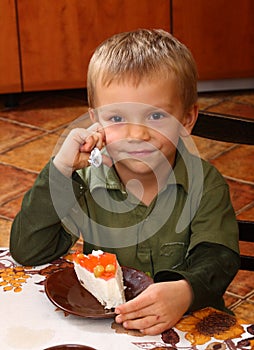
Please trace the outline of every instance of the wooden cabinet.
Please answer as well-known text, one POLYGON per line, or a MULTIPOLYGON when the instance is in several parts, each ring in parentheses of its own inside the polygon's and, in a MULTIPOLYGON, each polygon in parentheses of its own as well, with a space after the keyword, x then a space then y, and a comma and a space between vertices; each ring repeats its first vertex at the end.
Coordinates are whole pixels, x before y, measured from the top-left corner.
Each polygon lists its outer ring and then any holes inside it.
POLYGON ((252 18, 254 11, 254 0, 143 0, 9 0, 0 0, 0 21, 2 30, 0 34, 0 93, 75 88, 83 88, 86 84, 86 73, 89 60, 96 46, 106 38, 118 32, 127 31, 139 28, 162 28, 171 32, 190 48, 197 63, 200 80, 209 80, 233 78, 247 78, 254 77, 254 22, 252 18))
POLYGON ((18 0, 18 11, 23 83, 24 91, 72 88, 84 87, 88 62, 94 49, 101 41, 115 33, 135 29, 141 27, 170 29, 169 0, 68 0, 18 0))
POLYGON ((21 86, 20 65, 19 54, 18 41, 17 28, 16 15, 15 4, 15 0, 0 0, 0 22, 1 26, 0 41, 0 93, 19 92, 21 91, 21 86))
POLYGON ((254 0, 214 0, 210 1, 198 0, 173 0, 172 13, 173 11, 173 34, 190 48, 197 63, 199 74, 201 80, 254 77, 254 0))

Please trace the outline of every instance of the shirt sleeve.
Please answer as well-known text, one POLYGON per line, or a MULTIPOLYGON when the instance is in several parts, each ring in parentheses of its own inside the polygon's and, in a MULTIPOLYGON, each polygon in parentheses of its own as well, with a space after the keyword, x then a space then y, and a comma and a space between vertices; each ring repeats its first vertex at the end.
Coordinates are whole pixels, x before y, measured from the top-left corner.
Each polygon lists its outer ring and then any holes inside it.
POLYGON ((237 253, 239 252, 239 245, 238 241, 239 237, 238 231, 238 227, 234 210, 231 203, 229 189, 227 183, 222 183, 206 189, 206 190, 202 197, 200 204, 194 217, 191 223, 191 238, 189 248, 190 251, 197 245, 205 241, 226 246, 237 253))
POLYGON ((84 193, 84 183, 76 173, 74 173, 72 179, 67 178, 56 168, 51 160, 45 167, 38 176, 32 188, 24 196, 21 209, 15 218, 11 228, 10 243, 10 251, 14 259, 18 262, 24 265, 40 265, 51 261, 65 254, 79 237, 72 235, 64 229, 61 220, 69 211, 75 205, 74 201, 84 193), (68 199, 73 197, 73 202, 68 199), (53 193, 54 200, 51 198, 53 193))
POLYGON ((223 296, 228 286, 236 274, 240 266, 240 258, 238 254, 230 249, 221 245, 212 243, 201 243, 194 248, 190 253, 186 261, 186 268, 181 270, 175 270, 161 271, 156 274, 154 278, 154 282, 173 281, 182 279, 186 279, 192 288, 193 296, 193 300, 189 310, 190 312, 208 306, 223 310, 226 310, 224 303, 223 296))

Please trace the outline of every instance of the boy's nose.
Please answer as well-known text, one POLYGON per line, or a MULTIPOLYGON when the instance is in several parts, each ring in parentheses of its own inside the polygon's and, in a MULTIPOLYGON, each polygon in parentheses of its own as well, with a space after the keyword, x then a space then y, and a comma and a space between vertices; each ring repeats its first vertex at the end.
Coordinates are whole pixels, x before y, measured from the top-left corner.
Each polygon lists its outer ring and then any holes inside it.
POLYGON ((128 139, 145 140, 149 140, 150 138, 150 136, 149 129, 145 126, 141 124, 128 124, 127 129, 127 137, 128 139))

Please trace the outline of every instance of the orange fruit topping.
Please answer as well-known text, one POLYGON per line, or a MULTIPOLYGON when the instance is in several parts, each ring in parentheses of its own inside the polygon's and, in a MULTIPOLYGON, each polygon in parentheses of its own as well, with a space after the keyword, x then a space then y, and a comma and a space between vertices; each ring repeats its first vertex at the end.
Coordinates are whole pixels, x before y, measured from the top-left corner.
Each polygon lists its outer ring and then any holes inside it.
POLYGON ((94 277, 101 278, 107 280, 115 276, 117 264, 117 262, 115 254, 104 252, 103 253, 99 255, 95 255, 91 254, 86 255, 77 252, 73 254, 73 261, 74 261, 81 266, 85 268, 90 272, 94 273, 94 277))

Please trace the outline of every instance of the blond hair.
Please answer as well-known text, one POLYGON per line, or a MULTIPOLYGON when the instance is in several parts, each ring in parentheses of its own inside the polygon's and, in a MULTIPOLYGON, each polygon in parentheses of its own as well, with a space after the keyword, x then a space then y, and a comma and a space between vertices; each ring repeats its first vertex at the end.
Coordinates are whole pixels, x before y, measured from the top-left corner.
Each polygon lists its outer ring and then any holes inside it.
POLYGON ((136 86, 144 79, 159 79, 172 77, 172 72, 174 73, 179 89, 180 97, 185 111, 189 108, 197 101, 197 74, 196 65, 192 55, 185 45, 180 42, 168 32, 158 29, 151 30, 143 29, 133 31, 121 33, 115 35, 106 40, 100 45, 96 49, 89 63, 87 78, 87 86, 88 102, 91 107, 94 107, 96 87, 96 83, 99 82, 104 86, 108 86, 113 82, 122 82, 130 80, 136 86))

